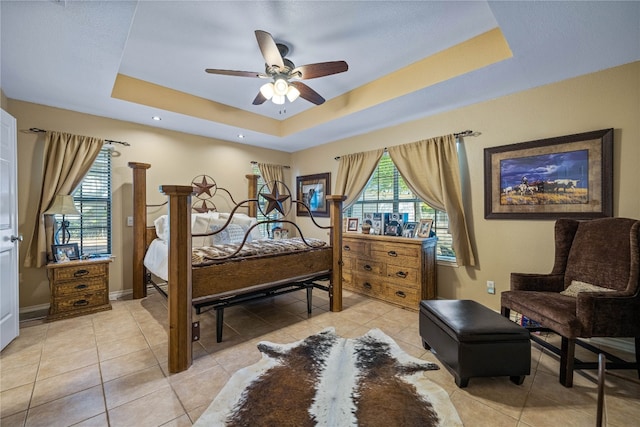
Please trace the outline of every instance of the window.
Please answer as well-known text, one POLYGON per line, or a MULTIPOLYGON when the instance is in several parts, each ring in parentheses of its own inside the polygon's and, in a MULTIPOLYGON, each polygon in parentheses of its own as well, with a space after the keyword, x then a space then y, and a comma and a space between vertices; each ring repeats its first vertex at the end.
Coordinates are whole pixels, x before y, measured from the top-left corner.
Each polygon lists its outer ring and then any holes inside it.
MULTIPOLYGON (((263 238, 271 237, 271 230, 275 227, 281 226, 281 224, 275 223, 268 224, 260 224, 258 228, 263 238)), ((257 209, 257 221, 259 222, 267 220, 275 220, 280 218, 281 214, 274 210, 266 217, 261 213, 260 209, 257 209)), ((259 176, 257 183, 257 189, 259 193, 265 183, 265 182, 262 176, 261 176, 259 168, 257 164, 253 164, 253 173, 259 176)), ((267 191, 266 188, 261 191, 267 191)))
POLYGON ((363 214, 376 212, 385 213, 399 212, 408 214, 408 221, 417 222, 421 219, 433 219, 433 229, 438 237, 437 250, 437 256, 439 260, 448 261, 455 261, 455 255, 452 245, 452 237, 448 231, 448 217, 446 212, 436 210, 418 198, 413 193, 406 184, 388 154, 384 153, 359 199, 343 213, 345 217, 358 217, 362 224, 363 214))
POLYGON ((82 216, 69 218, 69 230, 71 234, 70 243, 78 243, 81 255, 111 255, 111 235, 111 150, 103 148, 88 173, 73 194, 75 205, 82 216))

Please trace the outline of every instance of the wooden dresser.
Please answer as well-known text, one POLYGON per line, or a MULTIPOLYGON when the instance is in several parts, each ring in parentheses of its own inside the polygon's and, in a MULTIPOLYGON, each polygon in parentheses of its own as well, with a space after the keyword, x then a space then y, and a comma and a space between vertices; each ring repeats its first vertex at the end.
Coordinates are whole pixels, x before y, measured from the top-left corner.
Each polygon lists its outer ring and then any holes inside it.
POLYGON ((57 263, 51 263, 47 265, 50 288, 50 307, 47 322, 112 309, 109 299, 109 268, 110 258, 96 258, 96 259, 72 261, 57 263))
POLYGON ((362 234, 348 232, 343 234, 343 288, 376 298, 414 310, 419 310, 419 302, 424 299, 436 299, 436 238, 420 239, 362 234))

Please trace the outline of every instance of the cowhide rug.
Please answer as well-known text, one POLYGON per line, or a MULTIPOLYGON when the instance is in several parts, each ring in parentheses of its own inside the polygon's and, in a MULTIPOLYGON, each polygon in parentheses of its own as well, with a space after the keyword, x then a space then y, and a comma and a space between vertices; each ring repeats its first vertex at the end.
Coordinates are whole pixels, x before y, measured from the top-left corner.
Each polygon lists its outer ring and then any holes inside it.
POLYGON ((360 338, 348 339, 338 337, 332 327, 303 340, 290 344, 258 343, 258 349, 264 354, 260 362, 236 372, 193 427, 228 426, 356 426, 462 426, 460 419, 446 392, 425 376, 425 371, 440 369, 436 365, 405 354, 394 341, 378 329, 373 329, 360 338))

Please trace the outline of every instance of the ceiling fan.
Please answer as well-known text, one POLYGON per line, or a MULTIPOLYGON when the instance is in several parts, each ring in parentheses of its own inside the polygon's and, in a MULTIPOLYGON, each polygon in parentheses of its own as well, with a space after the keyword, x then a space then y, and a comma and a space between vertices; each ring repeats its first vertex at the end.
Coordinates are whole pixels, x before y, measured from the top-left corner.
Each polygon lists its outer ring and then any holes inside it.
POLYGON ((253 105, 259 105, 270 99, 276 104, 284 104, 285 98, 292 102, 299 96, 314 104, 319 105, 325 102, 324 98, 310 87, 298 80, 306 80, 344 72, 348 70, 348 64, 344 61, 333 61, 304 65, 296 67, 293 62, 285 58, 290 49, 284 44, 276 43, 270 33, 256 29, 255 33, 258 44, 265 61, 265 73, 215 69, 206 69, 206 73, 222 75, 271 79, 272 81, 262 86, 253 101, 253 105))

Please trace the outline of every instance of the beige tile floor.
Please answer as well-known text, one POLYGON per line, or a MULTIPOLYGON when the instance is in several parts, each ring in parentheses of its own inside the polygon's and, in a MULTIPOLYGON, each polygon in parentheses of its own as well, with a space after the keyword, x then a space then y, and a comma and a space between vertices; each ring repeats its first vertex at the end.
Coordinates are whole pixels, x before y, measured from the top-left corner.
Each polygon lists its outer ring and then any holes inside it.
MULTIPOLYGON (((19 337, 0 354, 0 402, 2 427, 25 426, 191 426, 205 410, 230 376, 238 369, 257 362, 261 357, 256 347, 257 341, 293 342, 333 325, 341 336, 358 337, 376 326, 390 336, 407 352, 417 357, 439 363, 433 355, 422 348, 418 330, 418 314, 346 292, 344 296, 344 310, 339 313, 328 312, 326 293, 315 291, 313 316, 307 317, 303 291, 225 310, 224 342, 215 343, 215 318, 212 311, 201 315, 202 339, 193 345, 194 363, 186 372, 169 375, 167 367, 166 300, 153 291, 146 299, 114 301, 112 311, 49 323, 34 321, 22 325, 19 337)), ((572 389, 563 388, 557 381, 558 360, 545 350, 532 345, 532 372, 520 387, 505 378, 473 378, 466 389, 458 389, 446 369, 425 373, 448 392, 466 427, 479 426, 595 426, 597 388, 595 371, 577 372, 572 389)), ((606 426, 640 425, 640 386, 610 376, 606 388, 606 426)))

